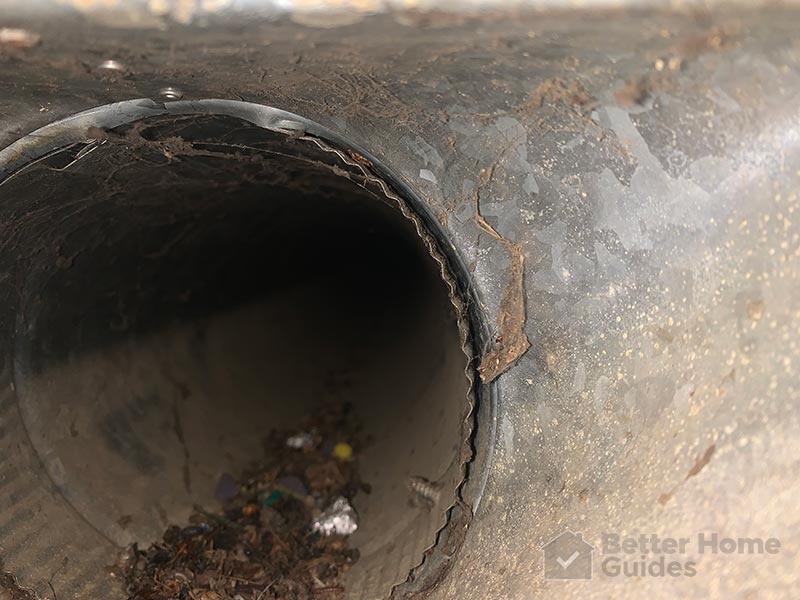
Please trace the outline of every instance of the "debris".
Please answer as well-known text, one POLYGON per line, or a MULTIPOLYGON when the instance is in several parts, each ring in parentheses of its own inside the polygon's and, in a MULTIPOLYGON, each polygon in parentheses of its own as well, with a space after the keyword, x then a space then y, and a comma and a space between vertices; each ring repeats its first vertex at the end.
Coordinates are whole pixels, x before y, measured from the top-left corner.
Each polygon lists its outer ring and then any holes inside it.
POLYGON ((280 531, 285 529, 287 525, 286 521, 276 509, 268 507, 263 507, 260 513, 260 522, 263 527, 271 531, 280 531))
POLYGON ((116 522, 120 527, 124 529, 128 527, 133 521, 133 517, 130 515, 122 515, 116 522))
POLYGON ((287 438, 286 442, 286 446, 296 449, 302 449, 312 447, 314 444, 314 438, 310 433, 302 432, 287 438))
POLYGON ((576 79, 565 79, 556 77, 547 79, 541 82, 531 93, 527 101, 523 106, 525 110, 532 110, 540 108, 546 104, 550 104, 563 103, 568 105, 581 106, 591 103, 593 98, 584 87, 581 82, 576 79))
POLYGON ((342 442, 335 445, 332 452, 333 456, 338 459, 343 460, 350 460, 353 454, 353 450, 351 446, 347 443, 342 442))
POLYGON ((715 444, 711 444, 706 450, 702 456, 698 457, 695 463, 688 473, 686 479, 695 476, 708 464, 716 449, 715 444))
POLYGON ((302 480, 296 476, 290 475, 278 479, 275 483, 276 491, 290 495, 298 499, 303 500, 308 496, 308 491, 302 480))
POLYGON ((318 533, 327 536, 333 535, 333 534, 346 536, 350 535, 356 531, 358 526, 356 513, 346 498, 340 496, 334 502, 313 524, 313 530, 318 533))
POLYGON ((746 310, 748 319, 755 321, 759 321, 763 318, 765 310, 765 305, 763 301, 759 300, 749 302, 746 306, 746 310))
POLYGON ((36 45, 42 40, 40 35, 24 29, 10 28, 0 28, 0 46, 5 46, 23 48, 28 48, 36 45))
POLYGON ((653 79, 646 76, 632 78, 626 81, 623 87, 615 91, 614 96, 618 103, 624 106, 629 107, 639 105, 643 105, 651 95, 655 86, 653 79))
POLYGON ((74 256, 67 257, 59 255, 56 259, 55 266, 60 269, 66 270, 70 269, 73 265, 74 261, 74 256))
POLYGON ((729 49, 735 46, 741 35, 741 23, 734 21, 720 25, 716 25, 701 35, 690 37, 679 44, 678 50, 687 60, 693 60, 707 52, 716 52, 729 49))
POLYGON ((335 490, 341 488, 346 482, 347 477, 339 466, 344 464, 334 458, 327 462, 309 466, 305 472, 306 478, 309 482, 312 492, 316 494, 332 495, 335 490))
POLYGON ((216 485, 215 495, 222 505, 220 511, 209 511, 196 506, 185 527, 169 526, 160 540, 144 550, 132 545, 111 572, 124 581, 128 600, 301 600, 323 597, 339 598, 343 589, 340 584, 342 576, 358 558, 358 551, 349 547, 346 537, 357 529, 357 516, 349 500, 359 492, 368 492, 369 487, 360 482, 354 448, 359 448, 359 425, 355 423, 346 404, 325 407, 310 418, 300 432, 273 432, 265 442, 265 458, 238 477, 223 472, 216 485), (323 449, 318 442, 325 439, 349 439, 350 460, 342 461, 323 449), (303 435, 302 431, 311 431, 314 443, 299 452, 286 441, 303 435))
POLYGON ((223 502, 233 499, 238 493, 240 487, 231 474, 227 473, 222 473, 215 488, 214 496, 218 501, 223 502))
POLYGON ((268 496, 262 500, 262 506, 268 507, 273 505, 279 501, 283 497, 283 493, 277 490, 270 492, 268 496))

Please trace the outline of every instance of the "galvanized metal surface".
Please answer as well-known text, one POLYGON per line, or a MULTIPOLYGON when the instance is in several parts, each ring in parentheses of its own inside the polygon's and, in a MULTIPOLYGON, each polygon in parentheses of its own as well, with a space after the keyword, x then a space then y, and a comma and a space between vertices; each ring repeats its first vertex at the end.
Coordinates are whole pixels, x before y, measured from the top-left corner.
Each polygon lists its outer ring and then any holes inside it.
MULTIPOLYGON (((795 41, 799 18, 792 9, 666 15, 654 13, 483 14, 481 18, 425 13, 375 17, 335 29, 209 18, 203 30, 170 25, 160 30, 110 30, 76 15, 57 22, 8 18, 42 37, 32 48, 0 49, 0 147, 56 119, 109 102, 145 97, 157 99, 164 86, 181 90, 184 100, 242 99, 299 113, 359 143, 400 176, 431 207, 472 272, 481 309, 490 323, 517 323, 506 316, 520 307, 513 264, 524 263, 524 331, 532 347, 498 379, 497 438, 485 493, 459 553, 431 598, 790 597, 797 588, 800 536, 797 391, 798 227, 800 52, 795 41), (781 553, 771 556, 701 555, 695 577, 628 579, 600 577, 588 582, 548 582, 543 579, 540 546, 567 527, 597 546, 603 531, 682 536, 713 530, 725 535, 781 538, 781 553), (99 68, 108 59, 125 64, 125 71, 99 68)), ((14 510, 16 496, 51 493, 32 478, 37 458, 18 442, 3 451, 29 455, 31 473, 4 473, 4 482, 25 481, 24 488, 6 487, 0 528, 15 531, 16 547, 1 547, 3 556, 16 553, 48 527, 34 509, 14 510)), ((27 584, 60 583, 95 565, 91 557, 64 554, 72 532, 66 529, 36 555, 43 569, 25 574, 27 584)), ((5 392, 4 432, 16 427, 12 391, 5 392)))

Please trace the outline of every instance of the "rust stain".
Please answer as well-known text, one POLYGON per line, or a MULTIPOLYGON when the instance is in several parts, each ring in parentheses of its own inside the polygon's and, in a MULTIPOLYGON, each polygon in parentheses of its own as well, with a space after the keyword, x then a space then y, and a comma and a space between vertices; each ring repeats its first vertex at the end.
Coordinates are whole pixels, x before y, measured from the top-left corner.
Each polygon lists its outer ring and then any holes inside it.
POLYGON ((499 334, 492 349, 484 356, 478 368, 481 379, 485 382, 490 382, 514 365, 521 356, 530 348, 530 342, 524 330, 526 318, 524 280, 524 256, 519 245, 506 241, 505 246, 512 260, 512 264, 509 274, 509 280, 500 304, 500 313, 498 319, 498 328, 499 334))
POLYGON ((708 464, 716 449, 714 443, 708 447, 702 456, 698 457, 695 463, 688 473, 686 479, 695 476, 708 464))
POLYGON ((705 451, 702 456, 698 456, 695 463, 688 472, 684 480, 676 485, 669 491, 660 495, 657 500, 659 504, 664 505, 670 501, 682 483, 695 476, 701 472, 705 466, 707 466, 716 449, 715 444, 711 444, 705 451))
POLYGON ((517 361, 530 347, 530 342, 524 330, 526 315, 524 279, 524 256, 521 244, 512 242, 501 235, 482 215, 480 209, 480 189, 484 188, 494 177, 496 162, 491 168, 482 170, 480 184, 473 198, 474 217, 478 226, 501 243, 511 259, 508 281, 500 305, 500 313, 498 317, 498 334, 492 348, 482 359, 478 367, 481 380, 485 383, 491 382, 514 365, 517 361))

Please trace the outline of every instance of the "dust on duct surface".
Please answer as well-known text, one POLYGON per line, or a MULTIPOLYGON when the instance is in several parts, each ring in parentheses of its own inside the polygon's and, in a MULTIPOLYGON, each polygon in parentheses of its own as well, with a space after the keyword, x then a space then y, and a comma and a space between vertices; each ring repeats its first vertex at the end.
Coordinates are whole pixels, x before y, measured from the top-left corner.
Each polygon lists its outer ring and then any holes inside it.
MULTIPOLYGON (((212 491, 221 473, 236 473, 261 456, 263 437, 272 429, 289 427, 321 403, 351 401, 371 441, 361 457, 361 477, 372 489, 354 498, 361 526, 350 542, 362 555, 345 580, 348 598, 382 598, 418 564, 444 521, 461 476, 461 452, 469 386, 455 313, 439 268, 412 226, 389 201, 324 166, 335 158, 311 144, 260 129, 231 117, 169 117, 152 119, 104 134, 105 142, 75 161, 79 148, 67 148, 29 166, 0 186, 4 215, 15 224, 5 252, 15 252, 17 297, 14 378, 24 427, 53 484, 86 523, 116 545, 158 540, 168 524, 183 524, 195 504, 216 506, 212 491), (442 499, 432 510, 409 502, 408 478, 421 477, 442 484, 442 499)), ((98 564, 99 577, 106 578, 104 565, 98 564)))

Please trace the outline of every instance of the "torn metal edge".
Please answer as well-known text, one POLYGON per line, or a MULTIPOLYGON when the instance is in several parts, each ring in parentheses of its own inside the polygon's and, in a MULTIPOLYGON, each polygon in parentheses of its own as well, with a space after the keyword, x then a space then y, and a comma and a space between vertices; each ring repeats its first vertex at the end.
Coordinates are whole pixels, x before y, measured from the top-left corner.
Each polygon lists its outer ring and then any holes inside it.
MULTIPOLYGON (((13 599, 15 592, 20 592, 27 598, 34 600, 41 600, 40 597, 32 587, 23 587, 19 582, 15 574, 12 572, 6 569, 2 559, 0 559, 0 577, 9 580, 8 582, 1 582, 4 584, 0 588, 0 593, 8 593, 13 595, 8 597, 13 599), (9 589, 9 585, 5 585, 8 583, 15 589, 9 589)), ((52 584, 48 580, 47 584, 52 588, 52 584)), ((24 600, 22 597, 18 600, 24 600)), ((5 598, 5 594, 1 597, 5 598)))

